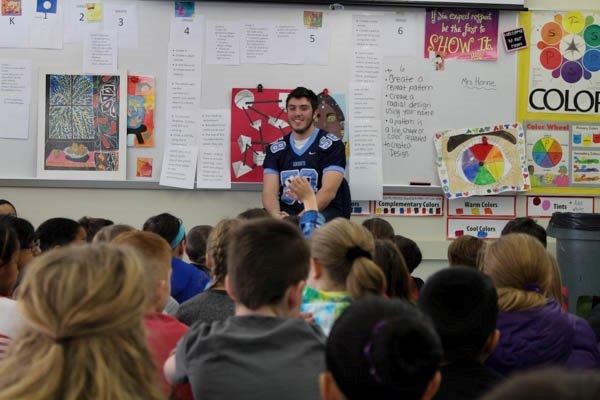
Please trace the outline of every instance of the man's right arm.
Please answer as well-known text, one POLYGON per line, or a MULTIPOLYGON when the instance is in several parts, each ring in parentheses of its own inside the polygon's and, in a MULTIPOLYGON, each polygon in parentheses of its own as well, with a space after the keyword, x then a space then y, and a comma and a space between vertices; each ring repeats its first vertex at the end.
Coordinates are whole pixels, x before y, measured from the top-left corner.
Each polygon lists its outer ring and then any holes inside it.
POLYGON ((279 190, 279 175, 272 173, 265 173, 263 178, 263 182, 262 199, 263 206, 271 215, 275 216, 279 216, 280 212, 279 199, 278 200, 279 190))

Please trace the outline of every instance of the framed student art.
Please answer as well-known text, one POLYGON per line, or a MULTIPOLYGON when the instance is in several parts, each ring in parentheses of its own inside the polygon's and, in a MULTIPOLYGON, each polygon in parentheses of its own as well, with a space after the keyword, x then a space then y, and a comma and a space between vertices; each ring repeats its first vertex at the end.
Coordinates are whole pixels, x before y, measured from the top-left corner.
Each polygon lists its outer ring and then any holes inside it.
POLYGON ((114 75, 98 75, 51 72, 42 72, 40 78, 39 105, 37 174, 38 178, 63 179, 126 180, 126 154, 127 82, 125 72, 114 75))

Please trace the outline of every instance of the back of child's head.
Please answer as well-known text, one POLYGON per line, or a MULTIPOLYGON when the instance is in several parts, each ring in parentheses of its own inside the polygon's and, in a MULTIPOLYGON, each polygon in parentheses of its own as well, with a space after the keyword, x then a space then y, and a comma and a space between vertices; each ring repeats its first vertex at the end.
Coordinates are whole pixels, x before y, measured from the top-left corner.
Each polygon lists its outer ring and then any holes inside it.
POLYGON ((369 230, 375 239, 392 239, 395 233, 393 228, 391 224, 387 221, 381 218, 375 217, 363 221, 362 226, 369 230))
POLYGON ((15 284, 18 275, 17 260, 20 247, 18 237, 16 233, 12 227, 6 224, 0 224, 0 296, 9 297, 15 284))
POLYGON ((188 232, 186 238, 186 246, 185 251, 191 262, 204 266, 206 265, 206 254, 208 237, 213 227, 209 225, 201 225, 191 228, 188 232))
POLYGON ((501 235, 506 235, 512 233, 524 233, 534 237, 539 240, 542 245, 546 248, 547 246, 547 235, 546 231, 543 227, 536 223, 536 221, 528 217, 520 217, 512 220, 508 222, 502 230, 501 235))
POLYGON ((503 400, 507 399, 514 400, 595 400, 600 398, 600 375, 595 371, 570 371, 562 369, 539 369, 514 375, 496 387, 482 398, 482 400, 503 400))
POLYGON ((58 246, 65 246, 75 242, 85 242, 86 238, 85 232, 81 225, 76 221, 66 218, 51 218, 42 223, 37 229, 35 235, 37 240, 39 241, 40 249, 44 252, 58 246))
POLYGON ((176 248, 185 238, 185 229, 181 220, 169 213, 163 213, 158 215, 150 217, 143 225, 142 230, 153 232, 159 235, 167 241, 172 249, 176 248))
POLYGON ((421 313, 411 305, 401 300, 387 300, 380 298, 371 298, 353 302, 336 321, 329 336, 326 348, 326 366, 337 386, 348 400, 376 399, 381 400, 390 399, 421 400, 438 371, 442 356, 442 348, 438 337, 430 321, 421 313))
POLYGON ((94 237, 99 230, 106 226, 114 225, 113 221, 107 219, 90 217, 84 216, 78 220, 79 224, 83 227, 86 232, 87 237, 86 238, 87 242, 91 243, 94 237))
POLYGON ((551 259, 539 240, 530 235, 522 233, 512 233, 501 237, 486 247, 482 260, 482 271, 491 278, 498 291, 500 311, 522 310, 544 306, 547 300, 546 296, 551 290, 554 277, 553 267, 551 259))
POLYGON ((11 215, 4 215, 0 217, 0 225, 6 225, 12 227, 17 234, 20 247, 21 250, 25 249, 29 249, 33 247, 35 243, 35 230, 33 226, 30 222, 25 219, 21 218, 11 215))
POLYGON ((243 222, 238 219, 224 219, 215 225, 208 238, 206 250, 207 257, 207 264, 211 272, 213 285, 223 283, 228 270, 227 269, 228 260, 227 256, 227 252, 232 236, 232 231, 243 222))
POLYGON ((382 270, 373 260, 373 256, 375 245, 373 237, 367 229, 355 223, 343 218, 337 218, 321 227, 314 232, 310 240, 311 256, 323 269, 328 278, 338 285, 344 286, 352 298, 360 298, 371 295, 380 295, 386 292, 386 283, 385 276, 382 270))
POLYGON ((393 242, 386 239, 375 239, 374 261, 383 270, 386 280, 387 286, 386 295, 390 298, 400 298, 409 299, 409 282, 410 276, 404 259, 393 242))
POLYGON ((279 303, 284 297, 289 287, 299 283, 307 278, 309 267, 310 254, 308 246, 299 229, 286 222, 271 218, 265 218, 246 222, 242 224, 232 232, 227 254, 227 267, 231 290, 237 302, 253 310, 265 305, 273 305, 279 303))
POLYGON ((238 214, 237 218, 243 220, 250 220, 263 218, 270 217, 270 214, 263 208, 250 208, 238 214))
POLYGON ((17 216, 17 212, 15 206, 9 201, 5 199, 0 199, 0 215, 10 215, 17 216))
POLYGON ((474 269, 465 267, 443 269, 431 276, 421 290, 418 302, 420 309, 431 318, 443 344, 444 352, 444 360, 449 363, 470 364, 477 363, 483 353, 484 347, 491 334, 495 331, 498 311, 498 299, 495 287, 489 277, 474 269))
POLYGON ((477 262, 479 253, 486 243, 483 240, 469 235, 463 235, 453 240, 449 245, 447 253, 449 264, 451 266, 461 266, 477 268, 477 262))
POLYGON ((146 346, 142 320, 146 298, 142 280, 145 273, 134 250, 101 244, 65 248, 47 252, 33 261, 20 288, 19 301, 22 314, 26 321, 22 332, 11 344, 7 358, 0 365, 0 392, 3 398, 64 399, 89 398, 133 398, 160 399, 160 393, 155 385, 153 360, 146 346))
POLYGON ((169 282, 170 276, 172 252, 170 247, 164 239, 155 233, 139 231, 131 231, 122 233, 113 239, 111 243, 118 245, 128 246, 134 249, 137 253, 142 262, 144 273, 149 302, 154 302, 153 295, 159 282, 164 281, 169 282))
POLYGON ((394 235, 392 240, 397 247, 400 252, 403 256, 406 263, 408 269, 411 274, 420 264, 422 260, 422 254, 416 242, 409 238, 405 237, 401 235, 394 235))
POLYGON ((95 244, 105 242, 110 242, 120 234, 125 232, 136 231, 136 229, 131 226, 124 224, 117 224, 113 225, 106 226, 100 229, 95 235, 92 242, 95 244))

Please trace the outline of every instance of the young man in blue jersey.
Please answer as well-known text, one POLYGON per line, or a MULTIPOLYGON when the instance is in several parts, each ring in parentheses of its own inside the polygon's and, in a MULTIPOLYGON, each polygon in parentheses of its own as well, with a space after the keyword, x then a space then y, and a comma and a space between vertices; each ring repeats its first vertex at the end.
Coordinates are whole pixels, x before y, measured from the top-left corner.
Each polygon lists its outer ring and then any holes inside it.
POLYGON ((314 120, 318 105, 318 99, 314 92, 301 86, 290 92, 286 100, 288 119, 292 132, 268 146, 264 163, 264 171, 262 200, 264 208, 271 214, 277 217, 283 217, 287 215, 296 215, 302 212, 303 206, 295 197, 288 187, 291 178, 299 176, 308 180, 316 194, 318 208, 328 221, 337 217, 350 218, 350 191, 344 175, 346 165, 345 148, 339 137, 315 127, 314 120))

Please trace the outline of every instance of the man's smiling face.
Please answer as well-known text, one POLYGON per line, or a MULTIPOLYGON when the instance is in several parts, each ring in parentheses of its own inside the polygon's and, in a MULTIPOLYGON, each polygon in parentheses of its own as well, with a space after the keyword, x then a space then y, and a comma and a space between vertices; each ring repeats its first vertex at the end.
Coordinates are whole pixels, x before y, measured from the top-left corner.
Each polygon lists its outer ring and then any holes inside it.
POLYGON ((304 97, 298 98, 290 98, 287 105, 288 122, 293 131, 297 134, 301 135, 307 132, 313 123, 314 111, 308 98, 304 97))

